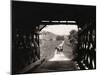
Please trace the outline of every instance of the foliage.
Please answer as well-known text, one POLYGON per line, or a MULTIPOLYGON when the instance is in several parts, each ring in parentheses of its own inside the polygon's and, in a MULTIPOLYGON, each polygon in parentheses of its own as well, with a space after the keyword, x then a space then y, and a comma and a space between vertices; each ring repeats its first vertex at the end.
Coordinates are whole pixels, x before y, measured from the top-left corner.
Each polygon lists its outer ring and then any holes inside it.
POLYGON ((69 38, 68 38, 72 46, 73 50, 73 56, 74 56, 73 60, 76 60, 77 59, 77 55, 78 47, 77 49, 78 45, 77 47, 78 41, 78 32, 76 30, 72 30, 70 33, 69 38))
POLYGON ((72 45, 73 46, 78 43, 78 32, 75 30, 74 30, 70 31, 70 33, 69 38, 68 38, 70 42, 72 45))
POLYGON ((60 40, 64 40, 64 36, 57 36, 56 39, 58 42, 60 40))

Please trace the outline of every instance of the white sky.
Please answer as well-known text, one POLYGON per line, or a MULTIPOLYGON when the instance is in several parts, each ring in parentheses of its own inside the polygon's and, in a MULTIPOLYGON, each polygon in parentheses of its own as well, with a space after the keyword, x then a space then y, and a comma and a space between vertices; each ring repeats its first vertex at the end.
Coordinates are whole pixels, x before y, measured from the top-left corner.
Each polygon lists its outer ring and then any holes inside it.
POLYGON ((78 30, 77 25, 49 25, 42 29, 44 31, 48 31, 58 35, 69 35, 69 32, 74 29, 74 30, 78 30))

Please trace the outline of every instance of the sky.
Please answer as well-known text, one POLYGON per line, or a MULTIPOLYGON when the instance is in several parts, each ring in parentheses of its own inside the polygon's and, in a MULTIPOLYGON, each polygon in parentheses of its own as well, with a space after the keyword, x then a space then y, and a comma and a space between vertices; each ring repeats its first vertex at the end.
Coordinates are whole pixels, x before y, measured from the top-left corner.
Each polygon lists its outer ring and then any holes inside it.
POLYGON ((69 32, 74 29, 74 30, 78 30, 77 25, 47 25, 46 27, 41 30, 44 31, 48 31, 58 35, 69 35, 69 32))

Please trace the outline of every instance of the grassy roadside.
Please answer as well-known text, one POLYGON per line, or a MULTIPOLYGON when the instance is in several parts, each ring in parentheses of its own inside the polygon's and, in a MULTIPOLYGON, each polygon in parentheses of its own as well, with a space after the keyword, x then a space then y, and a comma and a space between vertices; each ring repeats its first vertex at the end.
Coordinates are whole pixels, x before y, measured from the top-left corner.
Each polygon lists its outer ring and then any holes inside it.
POLYGON ((45 58, 49 59, 52 58, 54 54, 55 50, 55 47, 59 45, 61 42, 62 41, 51 40, 53 41, 49 40, 51 41, 47 40, 43 40, 43 44, 44 43, 41 47, 40 45, 40 52, 41 58, 47 57, 45 58))

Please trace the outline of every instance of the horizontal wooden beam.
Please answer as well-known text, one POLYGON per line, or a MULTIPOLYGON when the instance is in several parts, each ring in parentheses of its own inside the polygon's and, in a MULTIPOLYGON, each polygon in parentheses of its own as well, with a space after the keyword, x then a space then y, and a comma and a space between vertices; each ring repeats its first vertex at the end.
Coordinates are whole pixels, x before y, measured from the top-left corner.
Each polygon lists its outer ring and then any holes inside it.
POLYGON ((50 22, 46 23, 41 22, 40 24, 43 25, 57 25, 55 24, 59 25, 61 24, 72 25, 77 25, 77 23, 54 23, 50 22))

